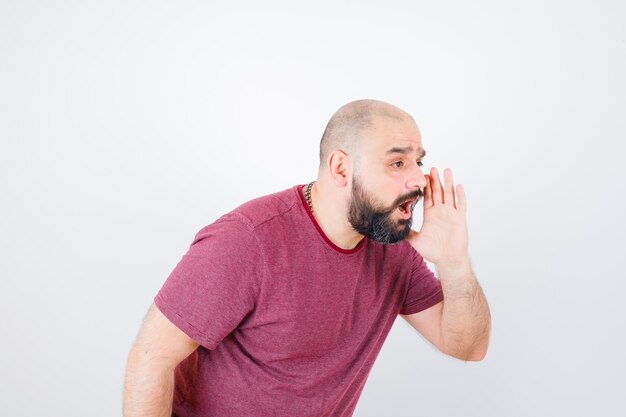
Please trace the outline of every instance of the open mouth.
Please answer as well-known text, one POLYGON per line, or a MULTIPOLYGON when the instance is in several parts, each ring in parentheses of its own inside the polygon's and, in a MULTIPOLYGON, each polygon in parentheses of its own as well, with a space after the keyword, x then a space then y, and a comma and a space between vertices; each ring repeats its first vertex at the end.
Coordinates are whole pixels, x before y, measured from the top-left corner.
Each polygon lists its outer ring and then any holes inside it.
POLYGON ((398 208, 402 213, 406 213, 410 211, 411 207, 411 205, 417 200, 412 199, 405 201, 405 202, 398 206, 398 208))

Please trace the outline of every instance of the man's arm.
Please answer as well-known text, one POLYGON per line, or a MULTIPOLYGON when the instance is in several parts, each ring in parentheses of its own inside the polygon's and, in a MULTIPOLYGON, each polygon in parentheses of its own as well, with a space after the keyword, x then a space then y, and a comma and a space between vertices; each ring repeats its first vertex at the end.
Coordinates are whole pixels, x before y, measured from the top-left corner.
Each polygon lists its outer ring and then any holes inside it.
POLYGON ((483 292, 473 273, 469 259, 456 266, 441 266, 437 267, 444 294, 443 310, 441 324, 442 334, 446 350, 467 360, 482 360, 487 353, 490 333, 491 318, 489 308, 483 292))
POLYGON ((485 357, 488 347, 490 331, 490 311, 483 292, 472 271, 469 259, 455 266, 437 267, 444 295, 444 300, 432 307, 414 314, 402 316, 406 321, 442 352, 462 360, 479 361, 485 357))
POLYGON ((123 417, 132 417, 139 416, 170 417, 172 412, 173 389, 174 383, 174 370, 177 365, 197 348, 199 344, 189 337, 171 322, 152 304, 136 340, 128 355, 125 378, 123 406, 123 417))
POLYGON ((420 333, 431 336, 440 350, 458 358, 466 360, 481 360, 486 355, 490 330, 490 312, 484 295, 472 271, 468 253, 468 234, 466 217, 467 201, 463 186, 459 184, 455 190, 451 169, 444 169, 445 190, 441 183, 437 169, 434 166, 426 177, 427 183, 424 189, 424 221, 420 232, 411 231, 407 237, 408 241, 423 258, 435 264, 438 271, 444 297, 443 304, 433 311, 429 309, 411 316, 408 320, 420 333))

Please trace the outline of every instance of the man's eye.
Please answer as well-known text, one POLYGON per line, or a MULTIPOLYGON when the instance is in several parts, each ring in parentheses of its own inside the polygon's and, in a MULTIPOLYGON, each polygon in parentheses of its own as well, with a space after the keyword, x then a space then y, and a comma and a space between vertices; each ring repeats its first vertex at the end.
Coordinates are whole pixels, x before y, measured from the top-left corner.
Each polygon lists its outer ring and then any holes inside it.
MULTIPOLYGON (((399 161, 392 163, 392 166, 399 168, 403 165, 403 161, 399 161)), ((420 167, 421 167, 425 164, 421 163, 423 162, 417 161, 417 165, 420 167)))

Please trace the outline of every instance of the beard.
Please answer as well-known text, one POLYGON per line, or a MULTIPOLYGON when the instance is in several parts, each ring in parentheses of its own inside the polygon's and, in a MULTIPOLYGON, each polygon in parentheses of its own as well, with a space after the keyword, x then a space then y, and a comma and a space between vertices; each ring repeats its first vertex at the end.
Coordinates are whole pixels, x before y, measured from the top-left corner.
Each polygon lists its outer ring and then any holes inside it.
POLYGON ((421 198, 424 192, 420 189, 400 197, 388 207, 382 207, 373 203, 373 200, 364 189, 357 177, 354 175, 353 180, 351 197, 349 202, 348 211, 348 219, 353 228, 359 233, 371 239, 383 244, 391 244, 396 243, 404 239, 409 233, 411 229, 413 211, 416 203, 419 199, 410 206, 411 216, 407 219, 401 219, 395 220, 393 217, 394 210, 398 210, 399 205, 409 199, 421 198))

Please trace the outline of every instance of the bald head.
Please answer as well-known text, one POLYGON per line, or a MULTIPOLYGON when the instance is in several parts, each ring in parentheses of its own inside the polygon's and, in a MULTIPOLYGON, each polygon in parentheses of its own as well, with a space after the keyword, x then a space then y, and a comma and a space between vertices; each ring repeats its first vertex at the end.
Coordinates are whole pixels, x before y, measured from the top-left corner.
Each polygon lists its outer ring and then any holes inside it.
POLYGON ((358 166, 362 148, 377 118, 388 118, 400 121, 413 120, 408 113, 388 103, 376 100, 365 99, 351 102, 338 109, 328 122, 320 143, 320 168, 325 165, 330 154, 336 150, 342 150, 352 157, 354 161, 358 166))

